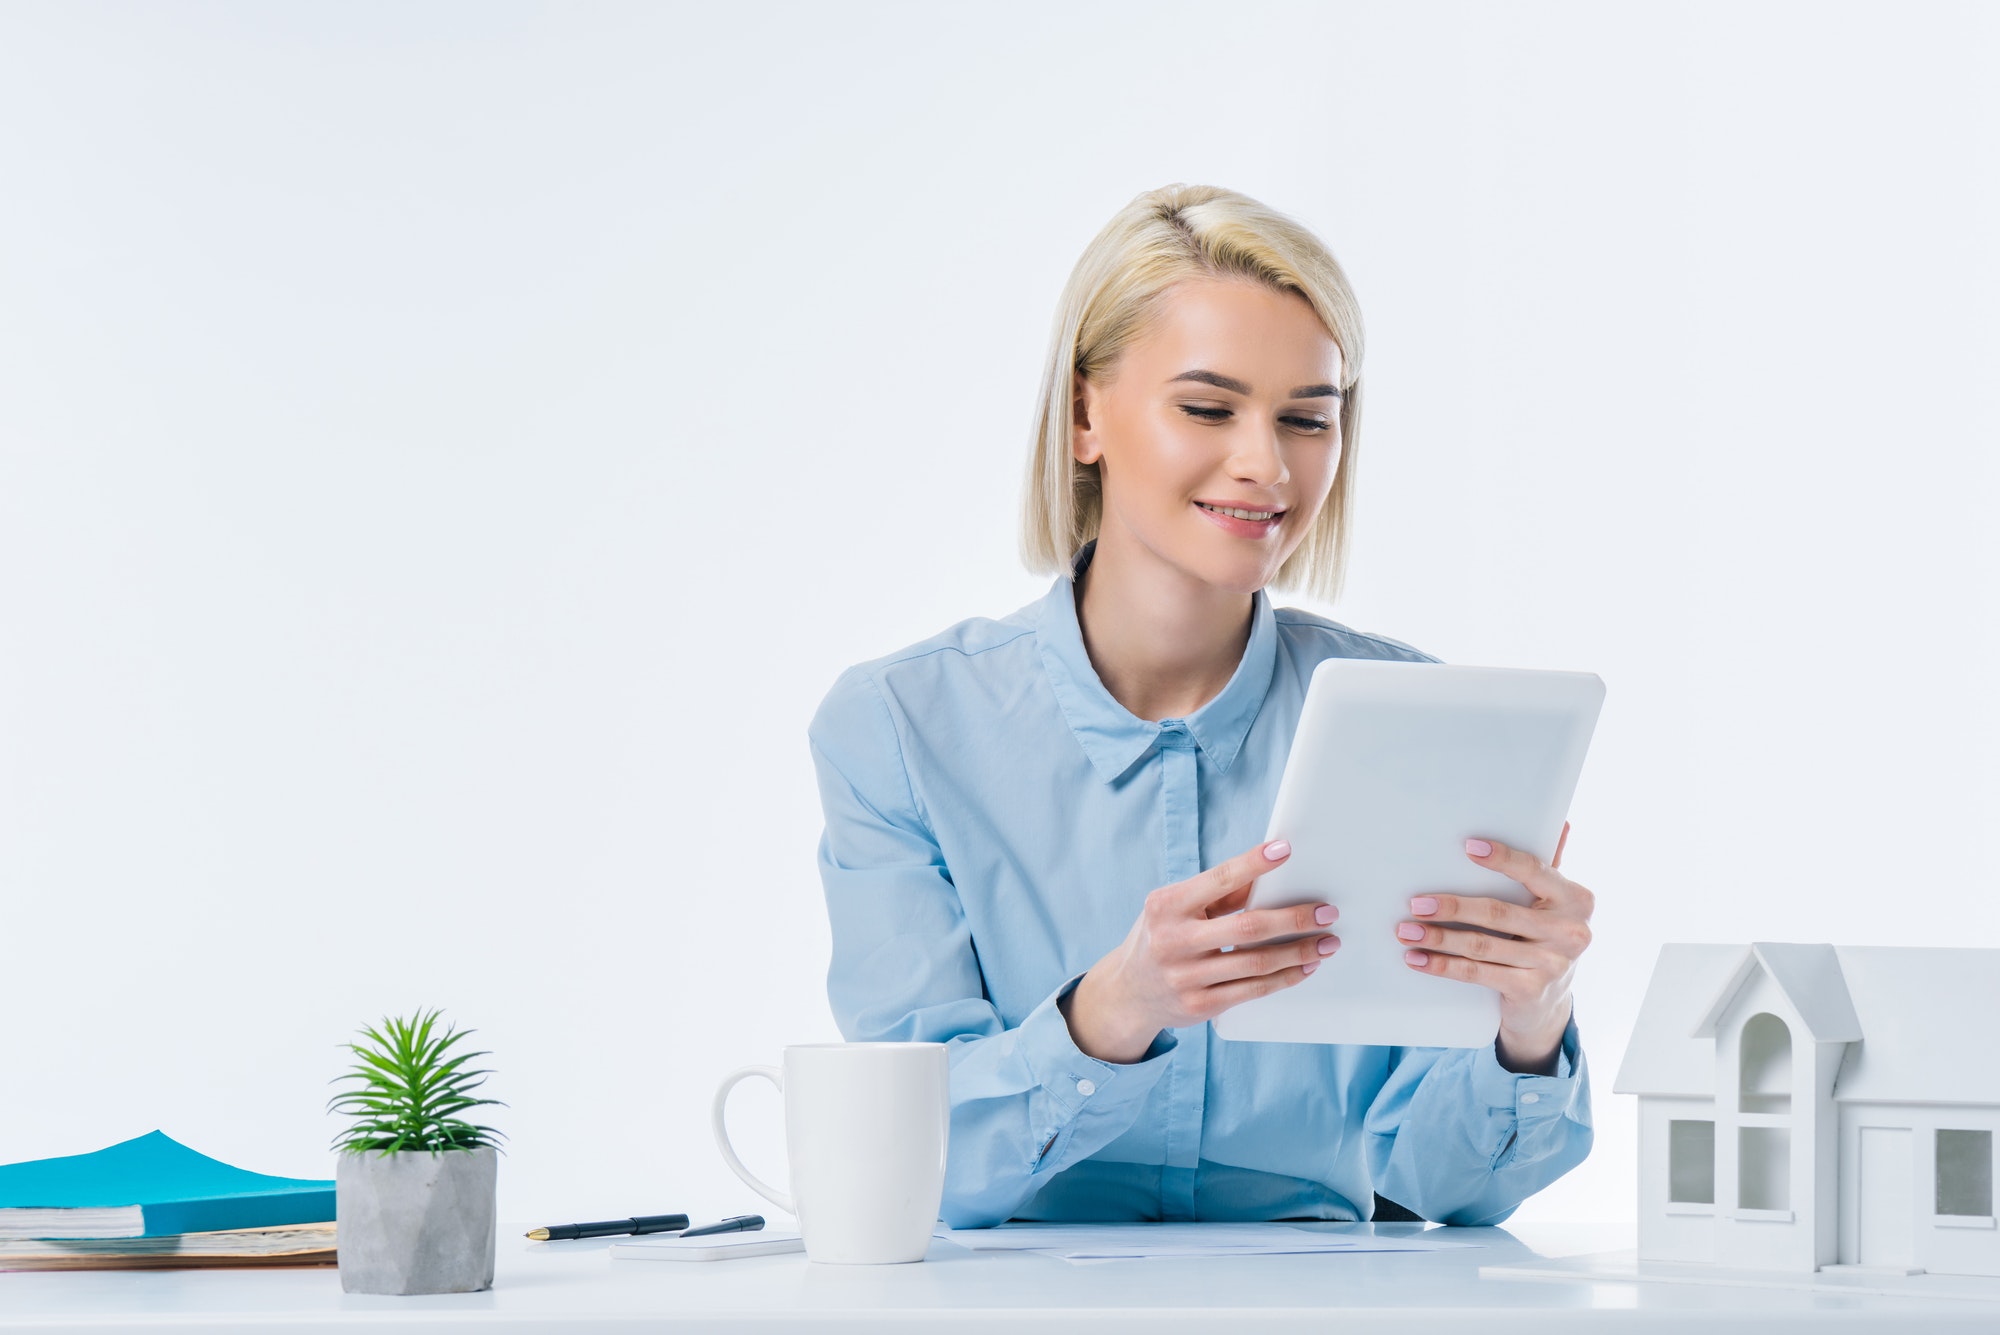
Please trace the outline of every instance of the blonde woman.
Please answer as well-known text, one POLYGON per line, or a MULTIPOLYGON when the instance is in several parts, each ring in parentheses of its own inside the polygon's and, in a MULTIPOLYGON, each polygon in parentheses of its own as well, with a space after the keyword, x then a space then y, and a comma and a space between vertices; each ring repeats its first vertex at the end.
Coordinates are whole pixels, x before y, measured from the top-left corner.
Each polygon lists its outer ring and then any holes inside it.
POLYGON ((846 1038, 948 1043, 953 1097, 943 1218, 961 1228, 1011 1220, 1363 1219, 1417 1216, 1451 1224, 1492 1224, 1584 1158, 1592 1142, 1586 1069, 1570 1011, 1574 963, 1589 941, 1590 891, 1521 850, 1469 839, 1466 856, 1525 885, 1531 908, 1488 898, 1416 897, 1399 929, 1408 968, 1495 987, 1503 1003, 1497 1042, 1481 1050, 1233 1043, 1215 1039, 1208 1021, 1243 1000, 1299 983, 1340 947, 1337 904, 1241 912, 1252 880, 1291 851, 1261 840, 1313 666, 1328 656, 1439 661, 1404 643, 1270 602, 1267 587, 1298 587, 1331 601, 1340 584, 1361 403, 1362 325, 1353 293, 1328 249, 1302 225, 1234 191, 1176 184, 1138 196, 1090 243, 1065 287, 1042 385, 1027 486, 1021 550, 1032 570, 1057 573, 1048 595, 1002 619, 974 618, 839 675, 808 729, 827 822, 818 855, 832 927, 831 1006, 846 1038), (1425 920, 1490 926, 1504 937, 1435 926, 1425 920))

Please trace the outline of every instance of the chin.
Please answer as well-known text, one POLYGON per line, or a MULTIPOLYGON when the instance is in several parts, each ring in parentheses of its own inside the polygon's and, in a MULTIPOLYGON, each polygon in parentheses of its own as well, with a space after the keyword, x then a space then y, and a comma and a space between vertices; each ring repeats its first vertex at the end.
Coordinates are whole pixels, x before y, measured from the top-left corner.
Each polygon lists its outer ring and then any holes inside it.
POLYGON ((1275 575, 1282 562, 1260 552, 1216 553, 1202 552, 1199 558, 1185 567, 1212 586, 1241 594, 1253 594, 1266 586, 1275 575))

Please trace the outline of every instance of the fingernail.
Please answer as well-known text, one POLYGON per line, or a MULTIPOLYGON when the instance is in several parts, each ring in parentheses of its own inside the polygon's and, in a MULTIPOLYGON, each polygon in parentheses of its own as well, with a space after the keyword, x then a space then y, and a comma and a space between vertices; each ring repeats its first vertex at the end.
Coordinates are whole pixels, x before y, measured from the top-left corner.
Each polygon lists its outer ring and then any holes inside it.
POLYGON ((1319 961, 1311 961, 1302 966, 1302 974, 1309 976, 1319 968, 1319 961))
POLYGON ((1289 854, 1291 847, 1288 841, 1278 840, 1265 845, 1263 852, 1267 860, 1274 861, 1281 860, 1289 854))
POLYGON ((1315 912, 1315 919, 1317 923, 1324 925, 1332 923, 1338 915, 1338 909, 1331 905, 1320 905, 1315 912))
POLYGON ((1418 915, 1428 915, 1436 912, 1438 908, 1438 902, 1434 897, 1420 896, 1411 899, 1410 904, 1411 912, 1418 915))
POLYGON ((1470 838, 1465 840, 1466 852, 1474 856, 1484 857, 1491 854, 1492 848, 1490 843, 1482 839, 1470 838))
POLYGON ((1410 950, 1405 952, 1405 963, 1415 967, 1422 967, 1428 964, 1428 956, 1424 951, 1410 950))
POLYGON ((1339 944, 1338 939, 1332 936, 1326 936, 1319 939, 1317 948, 1321 955, 1330 955, 1337 949, 1339 944))
POLYGON ((1410 941, 1421 940, 1425 934, 1422 926, 1418 924, 1405 922, 1398 925, 1396 930, 1399 938, 1410 941))

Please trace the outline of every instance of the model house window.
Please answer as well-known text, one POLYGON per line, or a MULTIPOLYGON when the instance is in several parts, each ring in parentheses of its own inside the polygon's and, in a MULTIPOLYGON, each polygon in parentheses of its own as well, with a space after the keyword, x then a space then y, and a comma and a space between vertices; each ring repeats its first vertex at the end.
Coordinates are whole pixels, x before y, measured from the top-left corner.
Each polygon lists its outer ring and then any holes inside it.
POLYGON ((1741 1112, 1780 1114, 1790 1112, 1791 1066, 1791 1036, 1784 1020, 1770 1013, 1759 1013, 1749 1018, 1741 1032, 1740 1047, 1740 1108, 1741 1112))
POLYGON ((1669 1201, 1677 1203, 1714 1204, 1714 1122, 1705 1120, 1671 1120, 1669 1124, 1668 1146, 1669 1154, 1669 1201))
POLYGON ((1739 1132, 1739 1165, 1738 1208, 1756 1210, 1789 1210, 1789 1129, 1781 1127, 1740 1127, 1739 1132))
POLYGON ((1990 1217, 1993 1213, 1993 1173, 1992 1150, 1993 1133, 1989 1130, 1940 1129, 1936 1131, 1936 1178, 1935 1189, 1936 1215, 1990 1217))

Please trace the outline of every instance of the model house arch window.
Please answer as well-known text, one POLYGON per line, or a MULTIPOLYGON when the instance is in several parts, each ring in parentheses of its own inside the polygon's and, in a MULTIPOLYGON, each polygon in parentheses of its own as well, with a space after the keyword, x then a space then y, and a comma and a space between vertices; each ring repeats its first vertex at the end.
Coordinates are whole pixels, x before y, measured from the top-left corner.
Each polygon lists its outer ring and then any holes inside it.
POLYGON ((1745 1113, 1784 1114, 1791 1110, 1792 1044, 1789 1028, 1781 1018, 1767 1011, 1750 1017, 1743 1027, 1740 1043, 1740 1110, 1745 1113))
POLYGON ((1789 1027, 1780 1016, 1761 1011, 1746 1020, 1739 1039, 1738 1209, 1779 1212, 1790 1208, 1790 1129, 1792 1065, 1792 1041, 1789 1027))

